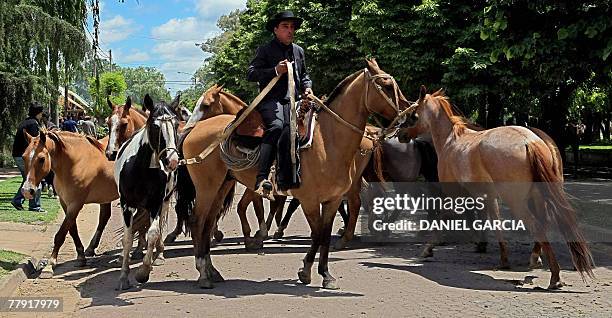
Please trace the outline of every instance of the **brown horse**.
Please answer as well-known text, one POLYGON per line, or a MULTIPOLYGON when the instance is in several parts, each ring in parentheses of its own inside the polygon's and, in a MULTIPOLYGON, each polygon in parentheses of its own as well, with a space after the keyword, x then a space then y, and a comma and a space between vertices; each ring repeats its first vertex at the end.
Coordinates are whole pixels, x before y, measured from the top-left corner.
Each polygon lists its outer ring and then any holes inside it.
MULTIPOLYGON (((399 114, 400 109, 409 106, 391 76, 380 69, 374 60, 369 60, 366 70, 356 72, 341 82, 328 99, 330 110, 320 114, 314 137, 312 147, 301 152, 302 182, 300 188, 291 190, 289 194, 299 199, 311 230, 312 244, 304 260, 304 266, 299 270, 298 275, 302 283, 311 283, 311 270, 317 251, 320 252, 318 272, 323 276, 323 288, 337 289, 336 280, 330 273, 328 267, 329 245, 333 220, 343 195, 348 191, 355 175, 354 156, 360 145, 362 134, 355 132, 364 129, 370 113, 377 113, 388 119, 393 119, 399 114)), ((195 186, 195 203, 192 222, 190 222, 197 268, 200 274, 198 281, 201 288, 213 288, 212 281, 223 280, 212 264, 210 256, 210 233, 214 226, 218 213, 227 207, 227 195, 231 193, 236 180, 250 187, 254 186, 257 169, 253 168, 240 171, 230 171, 220 158, 218 147, 200 163, 186 166, 195 186)), ((186 158, 196 157, 208 145, 217 140, 227 126, 236 116, 220 115, 198 123, 184 141, 183 152, 186 158)))
POLYGON ((107 99, 108 106, 113 110, 107 121, 107 125, 109 128, 109 140, 106 149, 106 157, 110 160, 114 160, 121 145, 134 134, 134 132, 141 128, 145 125, 147 118, 146 113, 142 111, 132 107, 131 98, 128 96, 124 105, 113 105, 109 99, 107 99))
MULTIPOLYGON (((234 95, 223 90, 223 86, 215 84, 203 93, 197 102, 193 113, 187 120, 186 126, 188 130, 182 136, 189 132, 190 128, 198 122, 221 114, 235 115, 247 105, 244 102, 234 95)), ((260 227, 262 229, 264 211, 262 198, 254 193, 252 190, 246 189, 245 193, 238 204, 237 211, 240 218, 246 247, 252 249, 260 247, 262 243, 262 235, 258 235, 256 239, 250 237, 250 227, 246 218, 246 211, 249 204, 253 203, 260 227)), ((177 223, 175 228, 172 232, 168 234, 164 241, 166 243, 174 242, 178 236, 183 232, 183 225, 184 221, 181 213, 178 213, 177 223)), ((223 234, 215 229, 215 238, 220 241, 223 234)), ((181 167, 178 173, 186 173, 186 167, 181 167)), ((178 209, 184 208, 179 205, 178 209)), ((264 228, 264 232, 268 233, 264 228)))
MULTIPOLYGON (((30 144, 24 153, 24 158, 27 174, 27 180, 23 188, 24 196, 31 197, 31 191, 37 187, 42 179, 51 170, 55 172, 54 186, 59 196, 60 202, 66 216, 54 239, 54 246, 50 261, 51 268, 56 267, 58 251, 64 242, 66 234, 69 231, 76 245, 78 265, 83 266, 86 262, 85 256, 94 256, 94 250, 98 245, 103 231, 111 215, 111 202, 119 197, 116 184, 113 176, 113 163, 106 159, 102 145, 96 139, 68 132, 43 132, 37 137, 27 136, 30 144), (85 203, 100 203, 100 212, 97 230, 85 252, 78 234, 76 218, 85 203)), ((52 271, 45 270, 43 276, 52 275, 52 271)))
MULTIPOLYGON (((537 243, 532 254, 532 259, 537 259, 541 247, 547 258, 551 269, 550 289, 558 288, 563 285, 559 277, 560 268, 547 237, 548 229, 552 222, 557 224, 569 247, 574 265, 584 279, 585 275, 593 277, 592 268, 593 260, 587 244, 577 225, 576 214, 568 200, 562 186, 563 180, 558 150, 550 138, 537 131, 518 126, 508 126, 479 131, 472 130, 464 118, 456 115, 448 99, 441 90, 431 95, 426 93, 425 87, 421 87, 419 101, 413 106, 415 110, 410 117, 407 124, 415 126, 415 133, 430 132, 438 158, 438 174, 441 182, 476 182, 490 184, 487 188, 489 213, 489 218, 499 218, 498 198, 502 199, 510 208, 516 218, 524 221, 537 243), (523 183, 520 188, 514 187, 509 191, 499 184, 508 182, 523 183)), ((507 246, 501 235, 501 231, 495 232, 500 245, 502 267, 508 265, 507 246)))

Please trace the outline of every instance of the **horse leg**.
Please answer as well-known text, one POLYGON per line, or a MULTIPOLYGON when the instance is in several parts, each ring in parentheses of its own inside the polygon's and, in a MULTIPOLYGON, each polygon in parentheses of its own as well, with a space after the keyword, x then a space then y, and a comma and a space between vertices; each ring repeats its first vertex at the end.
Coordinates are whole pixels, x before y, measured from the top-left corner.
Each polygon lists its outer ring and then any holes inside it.
POLYGON ((136 273, 135 278, 140 284, 145 283, 149 280, 149 276, 152 269, 152 265, 154 258, 154 249, 158 243, 157 243, 161 238, 161 230, 160 217, 162 208, 160 207, 157 211, 153 211, 154 217, 150 217, 150 226, 146 234, 147 244, 147 251, 143 259, 143 263, 138 269, 136 273))
POLYGON ((82 267, 86 266, 86 259, 84 251, 84 247, 79 236, 78 232, 78 228, 76 220, 75 221, 69 231, 75 245, 77 254, 77 267, 82 267))
POLYGON ((201 288, 213 288, 213 282, 222 280, 221 276, 212 264, 210 256, 210 235, 216 221, 216 217, 220 210, 226 194, 236 182, 232 181, 224 181, 225 176, 224 174, 216 187, 213 182, 207 182, 206 187, 207 191, 199 191, 196 195, 196 203, 194 209, 195 214, 197 218, 193 225, 192 235, 194 243, 194 251, 196 267, 199 273, 198 284, 201 288), (217 189, 216 191, 210 189, 217 189))
MULTIPOLYGON (((358 182, 354 182, 349 191, 346 195, 348 200, 348 223, 345 219, 345 224, 346 228, 340 240, 335 243, 334 248, 338 250, 346 248, 347 244, 353 239, 360 208, 361 206, 361 199, 359 195, 361 187, 361 180, 358 182)), ((340 203, 341 208, 344 203, 340 203)))
MULTIPOLYGON (((265 240, 268 236, 268 229, 264 214, 263 197, 256 197, 253 201, 254 210, 258 221, 259 226, 259 230, 255 234, 255 238, 261 241, 263 246, 263 240, 265 240)), ((273 213, 273 209, 270 209, 270 213, 273 213)))
MULTIPOLYGON (((338 229, 337 234, 341 236, 343 236, 346 230, 347 225, 349 222, 349 213, 345 207, 345 203, 343 199, 340 204, 338 210, 339 213, 343 220, 343 226, 338 229)), ((346 204, 348 205, 348 201, 346 204)))
POLYGON ((532 247, 532 252, 529 259, 529 268, 532 269, 542 268, 543 266, 541 256, 542 251, 542 247, 540 243, 539 242, 535 242, 533 248, 532 247))
MULTIPOLYGON (((143 260, 144 256, 145 256, 144 251, 145 250, 147 246, 147 242, 145 229, 139 229, 138 232, 138 243, 136 247, 134 249, 131 255, 131 259, 136 260, 143 260)), ((133 232, 134 231, 136 230, 132 228, 133 232)))
POLYGON ((341 197, 336 200, 324 203, 322 208, 323 214, 320 237, 320 248, 319 257, 318 272, 323 278, 322 287, 326 289, 338 289, 337 280, 330 274, 328 266, 328 260, 331 236, 334 218, 338 209, 338 207, 342 200, 341 197))
POLYGON ((99 209, 99 218, 98 225, 96 231, 85 252, 85 256, 90 257, 95 256, 95 250, 98 246, 103 232, 111 216, 111 204, 109 203, 99 204, 100 211, 99 209))
POLYGON ((166 244, 175 242, 177 237, 181 234, 183 233, 183 227, 184 221, 181 217, 177 215, 177 222, 175 228, 172 232, 168 234, 164 240, 164 244, 165 242, 166 244))
POLYGON ((40 278, 51 278, 53 275, 53 271, 57 264, 57 259, 59 251, 65 240, 67 234, 69 230, 76 221, 76 215, 69 214, 64 200, 59 200, 65 213, 65 217, 59 229, 54 238, 54 245, 49 262, 50 266, 46 266, 41 273, 40 278))
POLYGON ((240 200, 237 205, 237 211, 241 224, 244 240, 246 250, 256 250, 262 247, 253 239, 250 236, 251 229, 246 215, 248 205, 256 198, 253 192, 247 189, 240 200))
POLYGON ((270 212, 266 220, 266 226, 268 230, 271 228, 273 219, 277 220, 276 221, 277 229, 280 225, 282 214, 283 209, 286 202, 286 196, 276 195, 275 197, 275 201, 270 201, 270 212))
MULTIPOLYGON (((495 230, 495 235, 497 240, 499 244, 500 252, 500 264, 496 269, 511 269, 508 260, 508 248, 507 243, 503 237, 502 231, 498 229, 499 230, 495 230)), ((486 206, 489 207, 488 211, 490 219, 495 220, 499 220, 500 216, 498 200, 497 198, 487 200, 486 206)))
POLYGON ((311 269, 315 259, 315 257, 320 245, 321 231, 321 219, 319 203, 318 202, 311 204, 306 204, 302 203, 302 208, 303 210, 311 230, 311 235, 312 243, 308 251, 303 260, 303 267, 299 269, 298 276, 300 281, 305 284, 310 284, 311 280, 311 269))
POLYGON ((133 237, 132 228, 134 217, 134 213, 135 209, 129 208, 122 204, 124 225, 123 228, 123 239, 122 262, 121 273, 119 278, 119 282, 117 290, 124 290, 130 288, 129 278, 128 277, 130 269, 129 267, 130 257, 130 252, 132 245, 133 241, 133 237))
POLYGON ((284 235, 284 231, 287 227, 290 220, 293 214, 297 209, 300 205, 300 201, 298 199, 294 198, 290 201, 290 202, 286 213, 282 220, 280 225, 275 233, 273 237, 276 239, 282 238, 284 235))
POLYGON ((551 273, 551 277, 548 289, 558 289, 565 285, 560 279, 560 267, 557 261, 553 250, 551 245, 546 239, 544 234, 544 238, 542 240, 538 240, 547 259, 551 273))

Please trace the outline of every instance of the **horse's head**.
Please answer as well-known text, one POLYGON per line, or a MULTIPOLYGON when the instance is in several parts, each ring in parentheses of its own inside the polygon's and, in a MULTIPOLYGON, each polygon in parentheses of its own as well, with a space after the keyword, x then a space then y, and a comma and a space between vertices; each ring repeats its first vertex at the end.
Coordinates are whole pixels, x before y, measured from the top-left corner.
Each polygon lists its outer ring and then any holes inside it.
POLYGON ((396 119, 401 112, 409 106, 409 103, 403 95, 394 78, 389 74, 380 69, 375 59, 367 59, 367 67, 365 71, 365 107, 369 113, 377 113, 389 120, 396 119))
POLYGON ((440 124, 432 125, 432 123, 442 118, 446 118, 450 124, 455 135, 461 135, 465 128, 469 128, 475 130, 482 130, 476 125, 471 123, 465 119, 460 111, 452 106, 442 89, 437 91, 432 94, 427 94, 427 88, 423 85, 420 88, 418 101, 412 104, 406 112, 407 116, 406 120, 402 125, 402 133, 407 135, 412 138, 421 135, 431 134, 432 127, 439 127, 440 124))
POLYGON ((24 129, 24 133, 29 144, 23 155, 25 166, 26 179, 22 187, 22 194, 27 199, 32 199, 42 180, 51 170, 51 164, 50 149, 53 142, 48 138, 47 133, 41 131, 39 135, 35 137, 31 137, 24 129), (50 144, 48 148, 47 142, 50 144))
POLYGON ((187 107, 180 105, 180 94, 175 97, 176 104, 173 100, 173 103, 169 107, 173 107, 173 111, 177 116, 178 120, 182 122, 186 122, 192 115, 192 113, 187 107))
POLYGON ((128 96, 124 105, 113 105, 107 97, 107 104, 113 111, 106 121, 109 129, 109 141, 106 150, 106 155, 109 160, 114 160, 121 145, 132 136, 135 131, 141 128, 146 120, 146 117, 138 111, 132 108, 131 98, 128 96))
POLYGON ((179 101, 177 96, 170 106, 163 102, 154 105, 151 97, 147 94, 144 99, 144 107, 148 110, 150 114, 147 120, 145 128, 146 137, 149 145, 153 151, 155 158, 161 161, 166 169, 173 170, 177 168, 179 159, 177 146, 178 144, 178 133, 177 135, 178 122, 177 115, 174 110, 178 108, 179 101))

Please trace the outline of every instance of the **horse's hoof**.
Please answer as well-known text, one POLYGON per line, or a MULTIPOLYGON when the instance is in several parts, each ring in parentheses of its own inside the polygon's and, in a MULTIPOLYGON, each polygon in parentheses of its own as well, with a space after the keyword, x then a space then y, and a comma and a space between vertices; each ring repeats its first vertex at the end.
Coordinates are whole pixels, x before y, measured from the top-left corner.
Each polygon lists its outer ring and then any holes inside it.
POLYGON ((48 265, 43 268, 39 276, 39 278, 44 279, 49 279, 53 277, 53 270, 52 266, 48 265))
POLYGON ((118 286, 116 290, 126 290, 130 288, 131 288, 131 286, 127 277, 123 278, 120 278, 118 286))
POLYGON ((263 241, 254 238, 250 238, 250 239, 245 240, 245 247, 247 251, 249 251, 258 250, 263 248, 263 241))
POLYGON ((224 236, 223 232, 222 232, 218 230, 216 231, 215 231, 213 235, 216 241, 219 243, 223 240, 224 236))
POLYGON ((275 239, 279 239, 283 237, 284 235, 284 231, 280 230, 278 230, 273 234, 273 238, 275 239))
POLYGON ((212 289, 214 286, 212 282, 208 279, 204 279, 200 278, 199 280, 198 278, 198 284, 200 288, 207 289, 212 289))
POLYGON ((342 236, 344 235, 345 231, 345 227, 342 227, 338 229, 337 234, 337 235, 342 236))
POLYGON ((158 258, 153 261, 153 266, 161 266, 165 264, 165 258, 161 255, 157 257, 158 258))
POLYGON ((164 240, 164 243, 167 244, 175 242, 177 237, 178 236, 173 233, 169 233, 164 240))
POLYGON ((322 288, 325 289, 335 290, 339 289, 339 287, 336 279, 332 278, 333 279, 324 279, 322 284, 322 288))
POLYGON ((475 252, 478 253, 486 253, 487 251, 487 242, 478 242, 480 243, 476 243, 475 252))
POLYGON ((334 245, 334 249, 337 250, 341 250, 346 248, 348 243, 344 238, 340 238, 334 245))
POLYGON ((302 282, 304 284, 310 284, 311 282, 311 276, 310 272, 306 272, 303 268, 300 268, 298 272, 298 277, 301 283, 302 282))
POLYGON ((211 275, 212 281, 215 283, 224 282, 225 280, 223 276, 217 271, 213 269, 211 275))
POLYGON ((137 282, 142 284, 147 282, 149 279, 149 271, 148 271, 144 268, 142 266, 140 267, 139 267, 135 274, 135 278, 137 282))
POLYGON ((268 238, 268 233, 261 230, 258 230, 255 234, 254 238, 261 239, 259 240, 264 240, 268 238))
POLYGON ((561 288, 566 285, 563 282, 559 281, 557 282, 551 282, 548 287, 549 290, 554 290, 561 289, 561 288))
POLYGON ((538 262, 530 264, 529 267, 529 269, 533 270, 534 269, 539 269, 543 268, 543 264, 541 260, 538 261, 538 262))
POLYGON ((93 257, 95 256, 95 252, 94 249, 89 249, 89 248, 85 250, 84 255, 86 257, 93 257))

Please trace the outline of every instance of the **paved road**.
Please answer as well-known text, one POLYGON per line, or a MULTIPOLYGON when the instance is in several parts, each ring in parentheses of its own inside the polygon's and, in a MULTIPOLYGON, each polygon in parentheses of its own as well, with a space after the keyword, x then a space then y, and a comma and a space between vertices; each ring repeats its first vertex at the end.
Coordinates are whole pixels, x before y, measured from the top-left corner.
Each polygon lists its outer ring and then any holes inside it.
MULTIPOLYGON (((213 250, 213 261, 227 281, 210 290, 199 289, 195 281, 198 276, 195 266, 191 242, 188 238, 180 237, 178 242, 166 247, 166 264, 154 268, 149 283, 124 291, 115 291, 119 275, 117 235, 113 231, 121 227, 120 215, 115 207, 100 250, 101 255, 89 260, 87 268, 75 268, 72 240, 68 238, 61 252, 56 277, 48 280, 28 280, 16 291, 15 295, 52 295, 65 297, 65 312, 61 316, 105 317, 198 316, 295 316, 302 317, 321 316, 358 317, 397 316, 440 317, 469 316, 564 317, 569 316, 612 317, 612 253, 605 245, 594 245, 597 280, 584 283, 576 272, 572 270, 566 247, 556 244, 556 250, 563 268, 562 279, 570 285, 559 291, 545 291, 550 275, 548 271, 526 269, 530 245, 515 243, 511 245, 511 262, 513 269, 509 271, 492 270, 498 263, 498 244, 490 244, 489 254, 475 254, 471 244, 437 247, 435 258, 423 263, 417 259, 421 246, 404 244, 381 246, 363 243, 354 244, 352 249, 330 253, 330 269, 339 281, 341 289, 337 291, 320 290, 321 278, 313 274, 313 284, 306 286, 297 282, 297 272, 309 243, 306 221, 301 212, 295 214, 285 239, 267 241, 262 254, 246 252, 241 244, 238 216, 231 212, 220 225, 226 236, 224 242, 213 250)), ((83 242, 89 242, 97 217, 97 206, 88 206, 78 220, 83 242)))

